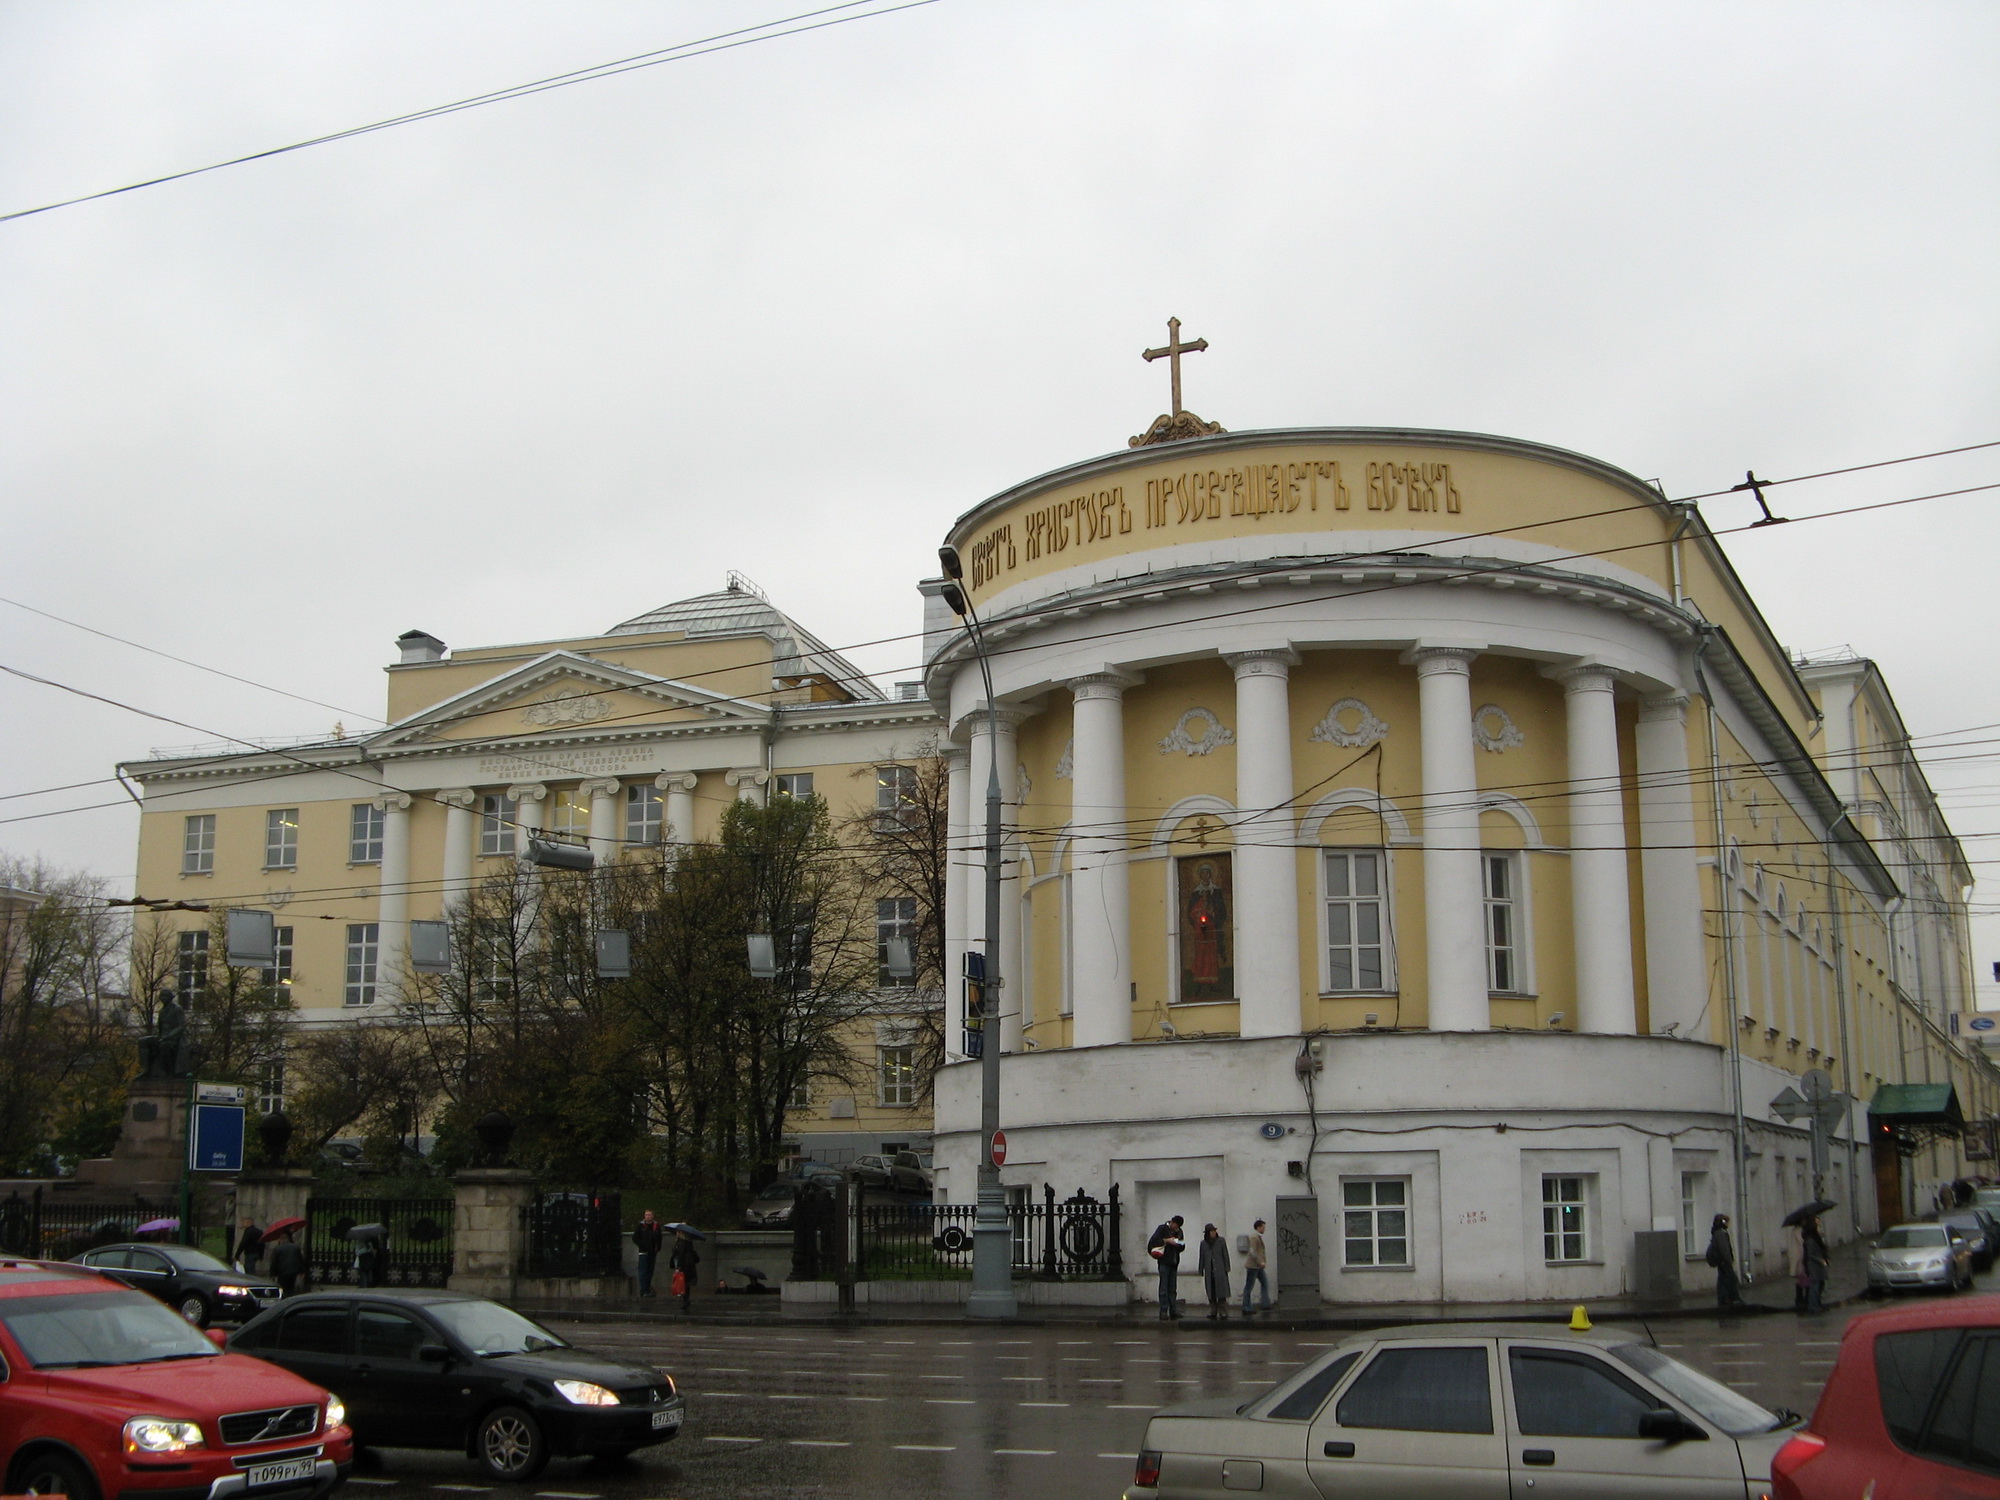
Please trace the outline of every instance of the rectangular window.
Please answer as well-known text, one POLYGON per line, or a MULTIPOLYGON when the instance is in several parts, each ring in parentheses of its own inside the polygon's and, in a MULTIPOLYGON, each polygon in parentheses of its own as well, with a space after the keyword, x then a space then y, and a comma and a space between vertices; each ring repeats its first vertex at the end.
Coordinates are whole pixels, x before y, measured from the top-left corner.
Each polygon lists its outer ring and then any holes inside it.
POLYGON ((917 904, 915 898, 889 898, 876 901, 878 984, 883 987, 911 987, 915 984, 914 974, 891 975, 888 967, 890 942, 900 940, 905 946, 904 955, 913 959, 917 925, 917 904))
POLYGON ((481 799, 480 855, 490 857, 513 856, 516 851, 517 800, 509 795, 485 795, 481 799))
POLYGON ((913 1106, 915 1102, 915 1081, 914 1048, 906 1044, 878 1047, 878 1103, 884 1106, 897 1107, 913 1106))
POLYGON ((662 840, 663 806, 661 795, 657 787, 650 785, 631 785, 626 788, 625 837, 628 844, 638 846, 657 844, 662 840))
POLYGON ((1403 1267, 1411 1264, 1408 1220, 1409 1180, 1404 1178, 1343 1179, 1342 1183, 1344 1264, 1353 1267, 1403 1267))
POLYGON ((288 986, 292 983, 294 930, 292 926, 280 925, 274 927, 274 966, 260 970, 263 984, 273 986, 288 986))
POLYGON ((1703 1205, 1707 1195, 1707 1173, 1696 1171, 1681 1172, 1681 1235, 1683 1255, 1689 1257, 1700 1256, 1705 1252, 1707 1240, 1702 1221, 1703 1205))
POLYGON ((256 1089, 256 1107, 259 1114, 268 1115, 282 1109, 284 1101, 285 1064, 280 1058, 266 1064, 260 1072, 256 1089))
POLYGON ((379 945, 379 924, 375 923, 348 924, 346 946, 344 1004, 351 1007, 372 1005, 376 998, 379 945))
POLYGON ((478 1000, 487 1001, 504 998, 512 993, 512 980, 515 970, 514 926, 508 917, 477 917, 473 925, 474 956, 471 966, 478 1000))
POLYGON ((1328 850, 1324 857, 1327 956, 1327 987, 1330 992, 1385 990, 1388 984, 1385 936, 1388 924, 1383 852, 1374 850, 1328 850))
POLYGON ((1581 1175, 1545 1175, 1542 1180, 1542 1221, 1545 1260, 1551 1264, 1581 1262, 1589 1259, 1587 1176, 1581 1175))
POLYGON ((184 999, 206 988, 208 981, 208 967, 210 947, 210 934, 204 929, 179 932, 177 940, 176 965, 176 989, 184 999))
POLYGON ((885 828, 906 828, 912 826, 915 818, 917 795, 917 773, 914 767, 898 765, 877 767, 876 803, 878 826, 885 828))
POLYGON ((801 799, 814 795, 814 772, 798 772, 796 773, 782 773, 776 776, 775 781, 776 791, 778 795, 801 799))
POLYGON ((295 869, 297 863, 299 813, 298 808, 268 810, 266 818, 264 867, 268 869, 295 869))
POLYGON ((572 844, 583 844, 587 838, 590 820, 589 799, 573 789, 557 792, 551 800, 546 832, 553 837, 572 844))
POLYGON ((1489 991, 1514 992, 1525 989, 1521 965, 1521 934, 1518 859, 1513 853, 1489 853, 1482 855, 1486 928, 1486 949, 1489 991))
POLYGON ((381 863, 385 818, 385 811, 370 802, 351 806, 349 862, 354 864, 381 863))
POLYGON ((216 818, 214 814, 188 816, 185 820, 182 874, 213 873, 214 863, 216 818))

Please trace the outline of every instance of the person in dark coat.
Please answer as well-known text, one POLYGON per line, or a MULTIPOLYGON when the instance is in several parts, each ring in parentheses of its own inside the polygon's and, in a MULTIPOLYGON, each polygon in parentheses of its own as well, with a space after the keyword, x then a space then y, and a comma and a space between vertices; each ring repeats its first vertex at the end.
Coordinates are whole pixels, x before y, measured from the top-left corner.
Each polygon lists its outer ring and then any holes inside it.
POLYGON ((1216 1226, 1211 1223, 1204 1226, 1198 1252, 1198 1269, 1202 1277, 1209 1306, 1208 1317, 1212 1320, 1227 1317, 1226 1309, 1231 1296, 1230 1285, 1230 1257, 1228 1248, 1216 1226))
POLYGON ((1805 1297, 1803 1311, 1808 1314, 1819 1314, 1825 1311, 1824 1292, 1830 1266, 1830 1258, 1818 1218, 1814 1216, 1805 1220, 1801 1226, 1801 1263, 1805 1297))
POLYGON ((306 1270, 306 1262, 301 1248, 294 1240, 291 1230, 283 1230, 268 1247, 268 1274, 278 1284, 282 1297, 291 1297, 298 1292, 306 1270))
POLYGON ((235 1256, 238 1267, 247 1275, 256 1275, 263 1250, 261 1242, 261 1232, 252 1219, 246 1216, 241 1219, 235 1243, 235 1256))
POLYGON ((651 1209, 644 1210, 632 1237, 638 1252, 638 1295, 643 1298, 655 1295, 652 1284, 656 1264, 663 1242, 663 1230, 651 1209))
POLYGON ((1164 1321, 1177 1317, 1177 1270, 1184 1247, 1183 1216, 1176 1215, 1155 1229, 1148 1242, 1148 1253, 1156 1260, 1160 1281, 1159 1290, 1160 1316, 1164 1321))
POLYGON ((691 1298, 695 1288, 700 1258, 693 1239, 685 1232, 676 1230, 674 1247, 669 1260, 670 1269, 682 1276, 680 1299, 683 1314, 691 1313, 691 1298))
POLYGON ((1712 1219, 1711 1234, 1705 1258, 1707 1263, 1717 1271, 1716 1291, 1719 1308, 1728 1309, 1744 1306, 1740 1293, 1728 1215, 1718 1214, 1712 1219))

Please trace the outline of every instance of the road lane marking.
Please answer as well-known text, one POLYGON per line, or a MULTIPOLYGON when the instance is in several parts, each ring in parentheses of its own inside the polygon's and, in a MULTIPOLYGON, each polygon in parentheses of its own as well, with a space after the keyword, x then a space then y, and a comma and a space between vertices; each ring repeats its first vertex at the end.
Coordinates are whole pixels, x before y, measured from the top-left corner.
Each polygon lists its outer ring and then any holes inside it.
POLYGON ((572 1492, 550 1491, 548 1492, 536 1492, 537 1500, 601 1500, 597 1494, 589 1492, 572 1492))
POLYGON ((742 1444, 754 1444, 764 1440, 757 1437, 739 1436, 707 1435, 705 1440, 719 1443, 742 1444))
POLYGON ((976 1403, 972 1398, 925 1398, 925 1404, 958 1404, 971 1405, 976 1403))
POLYGON ((894 1451, 925 1452, 956 1452, 955 1446, 941 1445, 929 1445, 899 1444, 894 1446, 894 1451))
POLYGON ((1112 1377, 1096 1377, 1094 1378, 1082 1378, 1076 1383, 1094 1383, 1123 1385, 1122 1378, 1112 1377))
POLYGON ((1150 1404, 1109 1404, 1106 1409, 1115 1410, 1153 1411, 1157 1409, 1156 1405, 1150 1404))
POLYGON ((447 1491, 473 1493, 490 1493, 493 1487, 442 1483, 433 1485, 430 1488, 447 1491))
POLYGON ((741 1398, 746 1397, 748 1393, 723 1391, 706 1391, 704 1392, 690 1392, 689 1394, 699 1395, 704 1398, 741 1398))
POLYGON ((922 1374, 918 1378, 928 1380, 963 1380, 965 1376, 957 1374, 922 1374))
POLYGON ((796 1439, 788 1441, 790 1446, 805 1446, 835 1448, 843 1448, 852 1446, 851 1442, 836 1440, 807 1440, 796 1439))
POLYGON ((1095 1456, 1100 1459, 1110 1459, 1136 1461, 1137 1453, 1119 1453, 1103 1452, 1095 1456))
POLYGON ((1055 1456, 1057 1450, 1037 1450, 1005 1448, 993 1450, 995 1456, 1055 1456))
POLYGON ((1044 1408, 1067 1408, 1071 1403, 1056 1401, 1025 1401, 1016 1404, 1021 1407, 1044 1408))
POLYGON ((818 1399, 814 1394, 767 1393, 766 1399, 791 1401, 789 1400, 805 1400, 818 1399))
POLYGON ((888 1397, 861 1395, 850 1395, 842 1398, 854 1402, 872 1402, 879 1403, 889 1401, 888 1397))
POLYGON ((401 1481, 394 1479, 376 1478, 353 1476, 349 1479, 350 1483, 379 1486, 397 1486, 401 1481))

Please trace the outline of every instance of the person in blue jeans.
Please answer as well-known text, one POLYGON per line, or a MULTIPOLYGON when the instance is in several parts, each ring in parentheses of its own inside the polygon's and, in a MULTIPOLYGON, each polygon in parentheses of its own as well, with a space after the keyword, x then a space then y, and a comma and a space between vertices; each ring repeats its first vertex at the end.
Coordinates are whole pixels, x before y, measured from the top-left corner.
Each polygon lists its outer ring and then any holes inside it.
POLYGON ((1184 1247, 1184 1221, 1182 1216, 1176 1215, 1157 1228, 1149 1239, 1148 1252, 1158 1262, 1160 1315, 1162 1320, 1177 1319, 1177 1270, 1184 1247))
POLYGON ((1252 1314, 1252 1289, 1255 1285, 1261 1292, 1261 1306, 1258 1310, 1268 1312, 1273 1305, 1267 1275, 1267 1255, 1264 1237, 1265 1220, 1254 1221, 1252 1232, 1245 1237, 1247 1243, 1244 1252, 1244 1281, 1242 1313, 1246 1318, 1252 1314))

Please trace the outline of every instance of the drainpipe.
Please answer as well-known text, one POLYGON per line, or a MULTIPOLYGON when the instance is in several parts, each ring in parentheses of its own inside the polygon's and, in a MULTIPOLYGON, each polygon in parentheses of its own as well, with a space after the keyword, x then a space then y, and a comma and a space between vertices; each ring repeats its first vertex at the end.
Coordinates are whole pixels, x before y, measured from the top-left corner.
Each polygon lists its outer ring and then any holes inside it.
POLYGON ((1734 898, 1729 886, 1726 830, 1721 804, 1718 720, 1713 695, 1702 668, 1702 658, 1712 637, 1705 635, 1694 653, 1693 668, 1704 701, 1710 769, 1710 792, 1714 829, 1714 866, 1722 930, 1724 987, 1728 1016, 1728 1050, 1733 1140, 1732 1197, 1740 1278, 1745 1285, 1754 1284, 1749 1245, 1749 1225, 1744 1153, 1746 1129, 1743 1105, 1734 898))
MULTIPOLYGON (((1837 995, 1837 1012, 1841 1051, 1848 1079, 1854 1078, 1856 1065, 1849 1030, 1849 984, 1846 957, 1844 902, 1832 858, 1833 831, 1843 820, 1853 826, 1848 809, 1844 808, 1839 817, 1829 826, 1824 854, 1827 873, 1828 906, 1832 924, 1837 995)), ((1848 1139, 1848 1183, 1850 1216, 1857 1238, 1861 1232, 1860 1227, 1857 1146, 1854 1140, 1852 1108, 1850 1104, 1844 1121, 1848 1139)))

